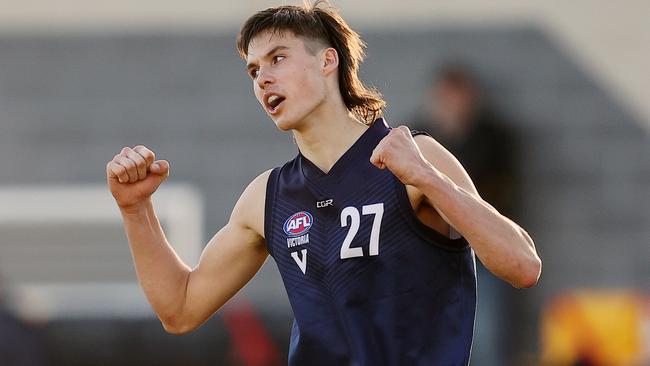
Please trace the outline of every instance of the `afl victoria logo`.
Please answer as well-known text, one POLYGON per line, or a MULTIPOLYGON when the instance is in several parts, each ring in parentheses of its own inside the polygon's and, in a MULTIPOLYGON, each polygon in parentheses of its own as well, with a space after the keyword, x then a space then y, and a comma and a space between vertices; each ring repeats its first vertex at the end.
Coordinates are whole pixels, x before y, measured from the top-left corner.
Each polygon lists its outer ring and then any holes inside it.
POLYGON ((313 218, 311 214, 305 211, 301 211, 292 215, 286 220, 284 224, 283 229, 286 234, 290 236, 296 236, 304 234, 308 232, 313 222, 313 218))

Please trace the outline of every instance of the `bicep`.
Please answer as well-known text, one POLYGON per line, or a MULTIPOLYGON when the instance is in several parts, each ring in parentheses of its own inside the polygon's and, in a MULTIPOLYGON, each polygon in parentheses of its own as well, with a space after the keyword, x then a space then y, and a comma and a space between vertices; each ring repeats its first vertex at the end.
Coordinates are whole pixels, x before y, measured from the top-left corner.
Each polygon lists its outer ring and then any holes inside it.
POLYGON ((185 312, 201 322, 216 311, 239 291, 260 269, 268 255, 263 238, 251 229, 241 226, 236 223, 230 222, 211 239, 200 258, 199 264, 193 269, 188 278, 185 312))
POLYGON ((441 172, 451 179, 455 184, 473 194, 479 195, 474 184, 469 175, 458 159, 443 146, 433 138, 425 135, 419 135, 413 138, 425 158, 441 172))
POLYGON ((183 313, 195 322, 201 323, 216 311, 241 289, 260 269, 268 255, 263 234, 263 229, 266 185, 270 171, 267 171, 256 178, 244 191, 235 206, 227 225, 217 232, 207 245, 202 254, 198 265, 193 269, 188 277, 184 309, 183 313))
MULTIPOLYGON (((474 195, 479 198, 481 198, 472 180, 467 172, 460 162, 443 146, 433 138, 425 135, 418 135, 413 138, 425 159, 430 162, 433 166, 450 179, 458 186, 469 193, 474 195)), ((424 201, 436 210, 441 217, 450 225, 450 221, 428 198, 424 197, 424 201)))

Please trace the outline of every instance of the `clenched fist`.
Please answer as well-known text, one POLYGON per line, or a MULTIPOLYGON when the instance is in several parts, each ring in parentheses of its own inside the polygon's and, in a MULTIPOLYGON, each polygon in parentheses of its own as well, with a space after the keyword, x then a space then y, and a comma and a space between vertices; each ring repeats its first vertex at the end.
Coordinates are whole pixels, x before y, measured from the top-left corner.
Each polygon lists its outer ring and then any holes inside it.
POLYGON ((413 185, 416 178, 421 171, 430 167, 429 162, 425 159, 413 138, 409 128, 405 126, 400 126, 391 130, 379 143, 373 151, 370 161, 371 163, 381 169, 387 168, 403 183, 409 185, 413 185))
POLYGON ((110 161, 106 164, 107 177, 109 188, 119 207, 124 208, 136 205, 145 201, 152 195, 169 174, 169 163, 164 160, 155 160, 155 154, 146 147, 140 145, 133 148, 125 147, 110 161))

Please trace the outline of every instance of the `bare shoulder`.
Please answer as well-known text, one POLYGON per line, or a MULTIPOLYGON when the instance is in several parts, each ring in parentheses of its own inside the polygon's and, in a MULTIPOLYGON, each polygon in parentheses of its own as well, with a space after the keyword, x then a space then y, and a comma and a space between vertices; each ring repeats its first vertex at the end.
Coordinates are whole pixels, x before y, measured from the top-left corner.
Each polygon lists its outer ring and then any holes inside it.
POLYGON ((271 173, 272 168, 255 177, 245 189, 236 203, 230 218, 230 223, 242 226, 253 231, 260 236, 264 238, 264 218, 266 195, 266 188, 269 177, 271 173))
POLYGON ((433 138, 426 135, 416 135, 414 140, 425 159, 431 163, 434 167, 447 176, 457 185, 475 194, 478 194, 473 182, 464 168, 455 156, 449 152, 446 148, 433 138))

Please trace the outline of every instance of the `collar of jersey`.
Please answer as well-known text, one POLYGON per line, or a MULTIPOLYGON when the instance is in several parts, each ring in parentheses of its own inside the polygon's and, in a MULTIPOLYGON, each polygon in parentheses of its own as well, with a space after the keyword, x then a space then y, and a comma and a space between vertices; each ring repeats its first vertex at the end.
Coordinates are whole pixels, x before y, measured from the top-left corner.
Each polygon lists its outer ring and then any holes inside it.
POLYGON ((368 161, 376 144, 387 134, 390 129, 386 122, 383 118, 378 118, 355 142, 350 148, 343 153, 327 173, 324 172, 308 159, 299 152, 297 158, 303 174, 307 179, 313 181, 322 179, 326 179, 338 177, 344 171, 346 166, 360 159, 364 159, 368 161), (364 151, 365 148, 370 151, 364 151))

